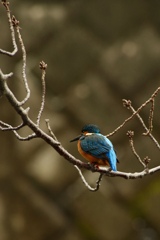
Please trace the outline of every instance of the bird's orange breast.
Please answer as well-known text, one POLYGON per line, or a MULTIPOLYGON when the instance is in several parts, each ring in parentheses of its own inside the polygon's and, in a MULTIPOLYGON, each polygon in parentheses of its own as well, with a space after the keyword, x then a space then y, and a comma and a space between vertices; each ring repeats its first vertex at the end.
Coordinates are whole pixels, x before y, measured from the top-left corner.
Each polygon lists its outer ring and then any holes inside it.
POLYGON ((104 159, 97 158, 93 156, 88 153, 84 152, 81 147, 80 140, 78 142, 78 150, 81 155, 88 161, 91 163, 99 165, 105 165, 110 166, 107 160, 106 158, 106 160, 104 159))

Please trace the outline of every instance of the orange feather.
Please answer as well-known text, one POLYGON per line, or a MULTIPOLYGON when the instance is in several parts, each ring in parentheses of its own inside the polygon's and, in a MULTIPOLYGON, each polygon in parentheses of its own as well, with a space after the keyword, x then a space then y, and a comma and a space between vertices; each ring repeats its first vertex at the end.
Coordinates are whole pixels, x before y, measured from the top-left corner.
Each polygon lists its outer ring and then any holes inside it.
POLYGON ((106 166, 104 165, 110 166, 108 161, 104 159, 97 158, 83 151, 81 147, 80 141, 79 139, 77 146, 78 144, 78 150, 81 155, 88 161, 91 163, 99 165, 101 165, 106 166))

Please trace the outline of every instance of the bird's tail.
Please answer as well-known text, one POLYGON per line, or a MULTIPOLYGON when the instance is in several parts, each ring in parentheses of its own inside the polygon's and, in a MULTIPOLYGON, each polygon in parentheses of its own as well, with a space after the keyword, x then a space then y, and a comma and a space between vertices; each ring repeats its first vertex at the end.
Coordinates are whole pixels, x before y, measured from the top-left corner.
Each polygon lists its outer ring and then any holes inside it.
POLYGON ((109 154, 108 152, 108 157, 110 166, 113 171, 117 171, 117 165, 116 167, 117 161, 117 159, 116 154, 114 150, 110 150, 109 154))

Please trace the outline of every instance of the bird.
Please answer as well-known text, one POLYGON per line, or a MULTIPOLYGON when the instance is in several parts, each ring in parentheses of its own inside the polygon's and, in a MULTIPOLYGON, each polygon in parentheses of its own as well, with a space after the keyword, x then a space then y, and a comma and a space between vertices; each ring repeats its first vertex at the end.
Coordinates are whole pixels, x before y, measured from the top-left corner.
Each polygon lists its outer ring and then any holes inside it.
POLYGON ((84 126, 83 127, 80 135, 70 141, 71 142, 78 141, 77 147, 80 154, 88 161, 93 165, 99 168, 99 166, 106 166, 110 167, 110 170, 117 171, 117 164, 118 160, 112 143, 106 136, 102 135, 98 126, 93 124, 88 124, 84 126))

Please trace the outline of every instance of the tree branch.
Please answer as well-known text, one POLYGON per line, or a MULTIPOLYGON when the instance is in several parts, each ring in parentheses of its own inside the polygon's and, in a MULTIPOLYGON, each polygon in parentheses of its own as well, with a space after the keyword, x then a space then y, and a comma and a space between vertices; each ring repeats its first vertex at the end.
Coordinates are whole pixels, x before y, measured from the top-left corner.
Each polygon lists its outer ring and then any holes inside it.
MULTIPOLYGON (((13 46, 14 50, 10 52, 0 49, 0 53, 10 56, 14 56, 18 49, 15 38, 15 32, 14 28, 16 29, 16 33, 21 47, 22 53, 23 64, 22 65, 22 77, 26 91, 26 97, 21 101, 18 100, 8 86, 7 82, 9 78, 13 77, 13 73, 4 74, 0 68, 0 97, 5 96, 10 104, 14 109, 16 113, 20 116, 22 120, 21 124, 15 127, 12 126, 7 123, 0 121, 0 130, 5 131, 12 131, 19 141, 28 141, 34 138, 41 138, 45 142, 55 149, 59 154, 76 168, 79 173, 82 180, 86 187, 91 191, 96 191, 99 189, 102 176, 115 177, 121 177, 127 179, 134 179, 141 178, 150 174, 160 171, 160 166, 150 169, 149 170, 148 165, 150 160, 147 156, 143 161, 137 153, 134 147, 133 140, 133 133, 130 131, 128 131, 128 135, 131 148, 133 153, 141 164, 143 165, 144 169, 143 171, 136 173, 129 173, 117 171, 113 171, 99 167, 98 168, 89 163, 85 163, 77 159, 66 150, 59 141, 51 129, 49 122, 49 120, 45 120, 46 124, 49 134, 45 133, 39 126, 45 103, 46 87, 45 80, 47 64, 41 60, 40 64, 40 68, 42 72, 41 81, 42 79, 42 93, 40 109, 38 113, 36 122, 32 121, 32 120, 29 116, 29 108, 24 109, 23 105, 27 102, 30 97, 30 90, 26 73, 26 52, 22 37, 20 32, 19 21, 13 16, 11 17, 9 6, 9 3, 5 1, 2 1, 7 13, 13 46), (85 179, 80 169, 83 168, 92 172, 99 172, 99 177, 94 188, 89 185, 85 179), (28 126, 32 131, 30 135, 23 137, 19 135, 18 130, 22 129, 24 126, 28 126)), ((126 119, 124 121, 121 125, 117 127, 114 131, 107 135, 107 137, 111 136, 116 133, 121 129, 130 121, 135 117, 138 118, 145 131, 144 135, 150 137, 160 151, 160 146, 158 142, 152 134, 155 99, 160 90, 160 87, 158 87, 151 96, 148 100, 146 100, 136 111, 132 106, 130 100, 123 99, 123 105, 132 112, 132 115, 126 119), (149 128, 147 128, 144 122, 139 113, 149 102, 151 105, 149 116, 149 128)))
POLYGON ((85 179, 81 171, 78 166, 74 165, 74 166, 77 170, 78 171, 81 178, 86 187, 91 191, 94 192, 99 190, 101 179, 102 181, 103 173, 100 173, 98 180, 96 182, 96 186, 94 188, 90 186, 86 180, 85 179))
POLYGON ((2 4, 6 9, 7 15, 10 29, 12 42, 13 46, 13 51, 11 52, 1 49, 0 48, 0 53, 3 54, 13 57, 11 56, 14 56, 18 50, 17 43, 16 45, 15 33, 14 28, 12 24, 11 16, 9 6, 9 2, 8 2, 4 0, 3 2, 2 0, 2 4))
POLYGON ((146 167, 146 165, 142 160, 136 151, 134 145, 133 140, 134 132, 132 131, 128 131, 126 135, 129 137, 129 142, 133 153, 141 164, 142 164, 145 169, 146 167))

